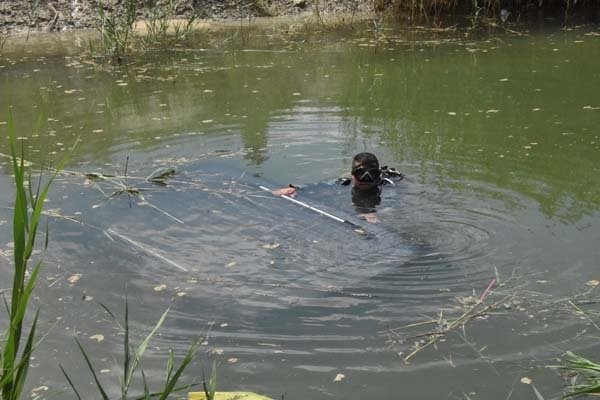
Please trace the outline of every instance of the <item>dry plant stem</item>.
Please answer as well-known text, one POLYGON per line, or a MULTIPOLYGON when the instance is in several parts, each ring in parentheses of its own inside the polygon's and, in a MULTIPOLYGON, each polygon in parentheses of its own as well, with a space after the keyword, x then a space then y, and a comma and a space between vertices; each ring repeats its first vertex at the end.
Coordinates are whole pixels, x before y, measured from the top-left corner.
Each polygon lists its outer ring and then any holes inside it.
POLYGON ((584 311, 574 303, 573 302, 572 300, 569 300, 568 303, 586 318, 596 329, 596 330, 600 331, 600 326, 584 311))
MULTIPOLYGON (((493 366, 493 364, 492 360, 488 357, 484 356, 482 352, 482 349, 478 349, 472 342, 467 339, 465 329, 464 330, 465 325, 463 325, 463 330, 462 334, 458 332, 458 336, 462 339, 463 339, 464 343, 468 346, 478 355, 480 359, 487 363, 491 370, 498 376, 500 376, 500 374, 498 370, 493 366)), ((483 346, 486 347, 488 346, 483 346)))
POLYGON ((412 357, 425 348, 437 342, 442 337, 448 333, 465 324, 472 319, 482 315, 495 308, 502 303, 513 297, 513 295, 509 295, 493 303, 478 311, 475 310, 483 303, 478 303, 476 304, 451 323, 446 329, 410 337, 408 339, 420 338, 421 337, 433 336, 423 345, 416 349, 407 356, 402 359, 407 365, 412 357))

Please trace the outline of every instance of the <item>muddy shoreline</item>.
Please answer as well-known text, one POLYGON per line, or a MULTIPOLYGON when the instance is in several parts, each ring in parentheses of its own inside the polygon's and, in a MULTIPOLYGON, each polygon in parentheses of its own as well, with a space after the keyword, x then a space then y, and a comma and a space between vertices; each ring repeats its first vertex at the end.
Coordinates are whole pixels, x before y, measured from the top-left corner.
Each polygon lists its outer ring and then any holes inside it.
MULTIPOLYGON (((36 7, 33 2, 20 0, 5 0, 0 3, 0 32, 16 33, 29 31, 44 32, 51 32, 93 28, 98 18, 98 9, 100 0, 41 0, 36 7)), ((244 0, 182 0, 177 3, 176 17, 188 17, 195 14, 199 19, 207 21, 219 21, 238 20, 244 18, 286 16, 315 13, 315 2, 311 0, 263 0, 250 3, 244 0)), ((329 0, 319 3, 319 11, 329 14, 366 12, 373 10, 370 2, 365 1, 329 0)), ((122 7, 123 0, 103 0, 105 9, 110 9, 122 7)), ((139 11, 138 20, 143 20, 145 16, 143 11, 139 11)))

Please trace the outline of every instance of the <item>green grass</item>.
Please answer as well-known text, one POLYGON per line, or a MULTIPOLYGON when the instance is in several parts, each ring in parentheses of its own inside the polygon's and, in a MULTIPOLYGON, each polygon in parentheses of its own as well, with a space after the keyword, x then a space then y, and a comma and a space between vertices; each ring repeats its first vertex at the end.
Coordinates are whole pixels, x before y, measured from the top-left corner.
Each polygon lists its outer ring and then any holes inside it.
POLYGON ((8 38, 8 34, 4 32, 0 31, 0 53, 5 45, 8 38))
MULTIPOLYGON (((29 264, 34 249, 44 202, 46 198, 52 182, 62 167, 62 163, 49 178, 43 184, 41 175, 36 185, 32 182, 31 171, 24 161, 23 145, 18 153, 12 117, 9 112, 7 127, 16 192, 13 213, 13 223, 14 261, 13 282, 10 300, 4 299, 8 316, 8 326, 0 346, 0 394, 3 400, 15 400, 20 399, 27 377, 30 359, 35 346, 35 337, 39 313, 37 310, 27 330, 26 319, 28 304, 37 281, 42 262, 38 260, 30 270, 29 264)), ((44 246, 46 250, 48 243, 47 228, 44 246)))
MULTIPOLYGON (((178 385, 179 380, 185 370, 194 359, 202 342, 200 338, 194 340, 177 368, 175 368, 175 359, 173 350, 169 348, 165 374, 165 379, 160 390, 156 391, 151 391, 144 372, 141 366, 144 354, 152 338, 162 325, 169 311, 169 307, 161 316, 151 331, 136 348, 131 347, 130 338, 129 315, 128 304, 126 300, 123 330, 124 335, 122 367, 123 376, 120 380, 120 400, 137 399, 141 400, 158 399, 162 400, 166 399, 172 394, 187 390, 198 384, 196 383, 178 385), (137 394, 133 396, 128 395, 135 377, 141 377, 142 389, 135 392, 143 391, 143 395, 137 394)), ((95 385, 102 400, 109 400, 106 387, 99 379, 91 359, 81 343, 76 339, 77 345, 93 378, 95 385)), ((71 378, 62 366, 59 366, 77 398, 81 400, 82 398, 71 378)), ((101 304, 107 313, 120 325, 114 314, 105 306, 101 304)))
MULTIPOLYGON (((36 284, 43 261, 38 259, 30 269, 29 264, 34 250, 45 199, 54 180, 63 167, 67 159, 63 159, 51 175, 44 180, 41 172, 36 184, 32 180, 31 170, 24 158, 23 145, 18 152, 15 131, 12 115, 8 114, 7 129, 15 187, 15 198, 13 212, 13 224, 14 262, 13 281, 10 299, 3 298, 8 315, 8 326, 0 341, 0 399, 5 400, 18 400, 23 398, 23 391, 27 378, 31 357, 36 345, 36 330, 40 311, 35 312, 33 319, 27 318, 28 304, 36 284)), ((194 359, 203 341, 199 338, 195 339, 176 368, 173 349, 169 349, 166 365, 165 378, 159 391, 151 391, 141 365, 144 354, 152 338, 163 324, 170 308, 164 312, 151 331, 137 347, 133 348, 130 344, 129 309, 125 303, 123 358, 123 375, 120 381, 120 399, 166 399, 172 394, 186 390, 198 384, 177 385, 184 371, 194 359), (129 391, 137 375, 141 375, 143 395, 130 396, 129 391)), ((77 344, 93 378, 100 396, 104 400, 108 400, 108 392, 99 379, 91 359, 81 343, 76 339, 77 344)), ((78 399, 82 398, 73 381, 61 365, 59 366, 78 399)), ((208 386, 213 394, 216 383, 216 373, 213 364, 213 372, 208 386)), ((48 244, 47 225, 43 247, 46 251, 48 244)), ((102 306, 118 324, 117 318, 107 307, 102 306)))
POLYGON ((97 8, 97 12, 99 19, 97 28, 101 35, 102 44, 107 55, 117 64, 121 64, 128 52, 133 34, 134 25, 137 15, 137 0, 125 0, 122 11, 114 7, 107 11, 105 9, 103 1, 99 1, 97 8))
POLYGON ((568 374, 574 376, 572 382, 568 385, 567 390, 563 398, 568 398, 583 395, 587 395, 600 394, 600 364, 594 362, 571 352, 567 352, 564 357, 565 365, 559 368, 568 374))
POLYGON ((580 1, 566 0, 543 1, 533 0, 525 0, 511 3, 510 8, 503 13, 502 8, 503 3, 499 0, 383 0, 373 0, 374 11, 387 12, 398 17, 404 17, 411 21, 428 20, 432 19, 434 22, 440 18, 455 15, 464 15, 472 19, 479 20, 483 18, 491 18, 505 22, 508 17, 507 12, 512 13, 513 20, 517 20, 520 14, 536 10, 553 11, 562 11, 566 17, 577 8, 583 10, 599 6, 597 0, 584 0, 580 1))
POLYGON ((188 39, 191 35, 198 17, 194 12, 190 17, 183 19, 180 18, 178 12, 180 1, 174 0, 167 0, 163 2, 146 2, 145 11, 146 17, 144 21, 146 29, 146 34, 140 37, 140 42, 144 48, 154 48, 152 47, 164 48, 175 45, 188 39))

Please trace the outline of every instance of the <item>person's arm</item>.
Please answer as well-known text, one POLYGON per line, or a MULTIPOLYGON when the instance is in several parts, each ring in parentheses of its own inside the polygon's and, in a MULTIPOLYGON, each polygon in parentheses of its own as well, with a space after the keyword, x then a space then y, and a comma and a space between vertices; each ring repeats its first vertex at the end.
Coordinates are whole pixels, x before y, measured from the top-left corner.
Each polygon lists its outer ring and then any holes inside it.
POLYGON ((369 213, 364 213, 358 214, 358 216, 359 218, 364 220, 369 223, 378 223, 381 221, 380 220, 375 212, 371 212, 369 213))
POLYGON ((299 189, 297 187, 291 184, 287 187, 278 189, 272 191, 272 194, 278 196, 286 195, 287 196, 294 197, 299 189))

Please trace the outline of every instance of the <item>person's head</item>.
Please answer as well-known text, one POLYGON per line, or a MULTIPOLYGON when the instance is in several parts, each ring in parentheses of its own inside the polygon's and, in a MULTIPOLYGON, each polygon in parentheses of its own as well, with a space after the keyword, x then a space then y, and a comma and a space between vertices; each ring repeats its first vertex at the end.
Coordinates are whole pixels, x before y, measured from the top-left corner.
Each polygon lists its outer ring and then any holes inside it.
POLYGON ((377 190, 381 182, 381 172, 378 160, 372 153, 364 152, 358 154, 353 158, 351 174, 352 174, 352 182, 354 187, 362 191, 372 191, 377 190))

